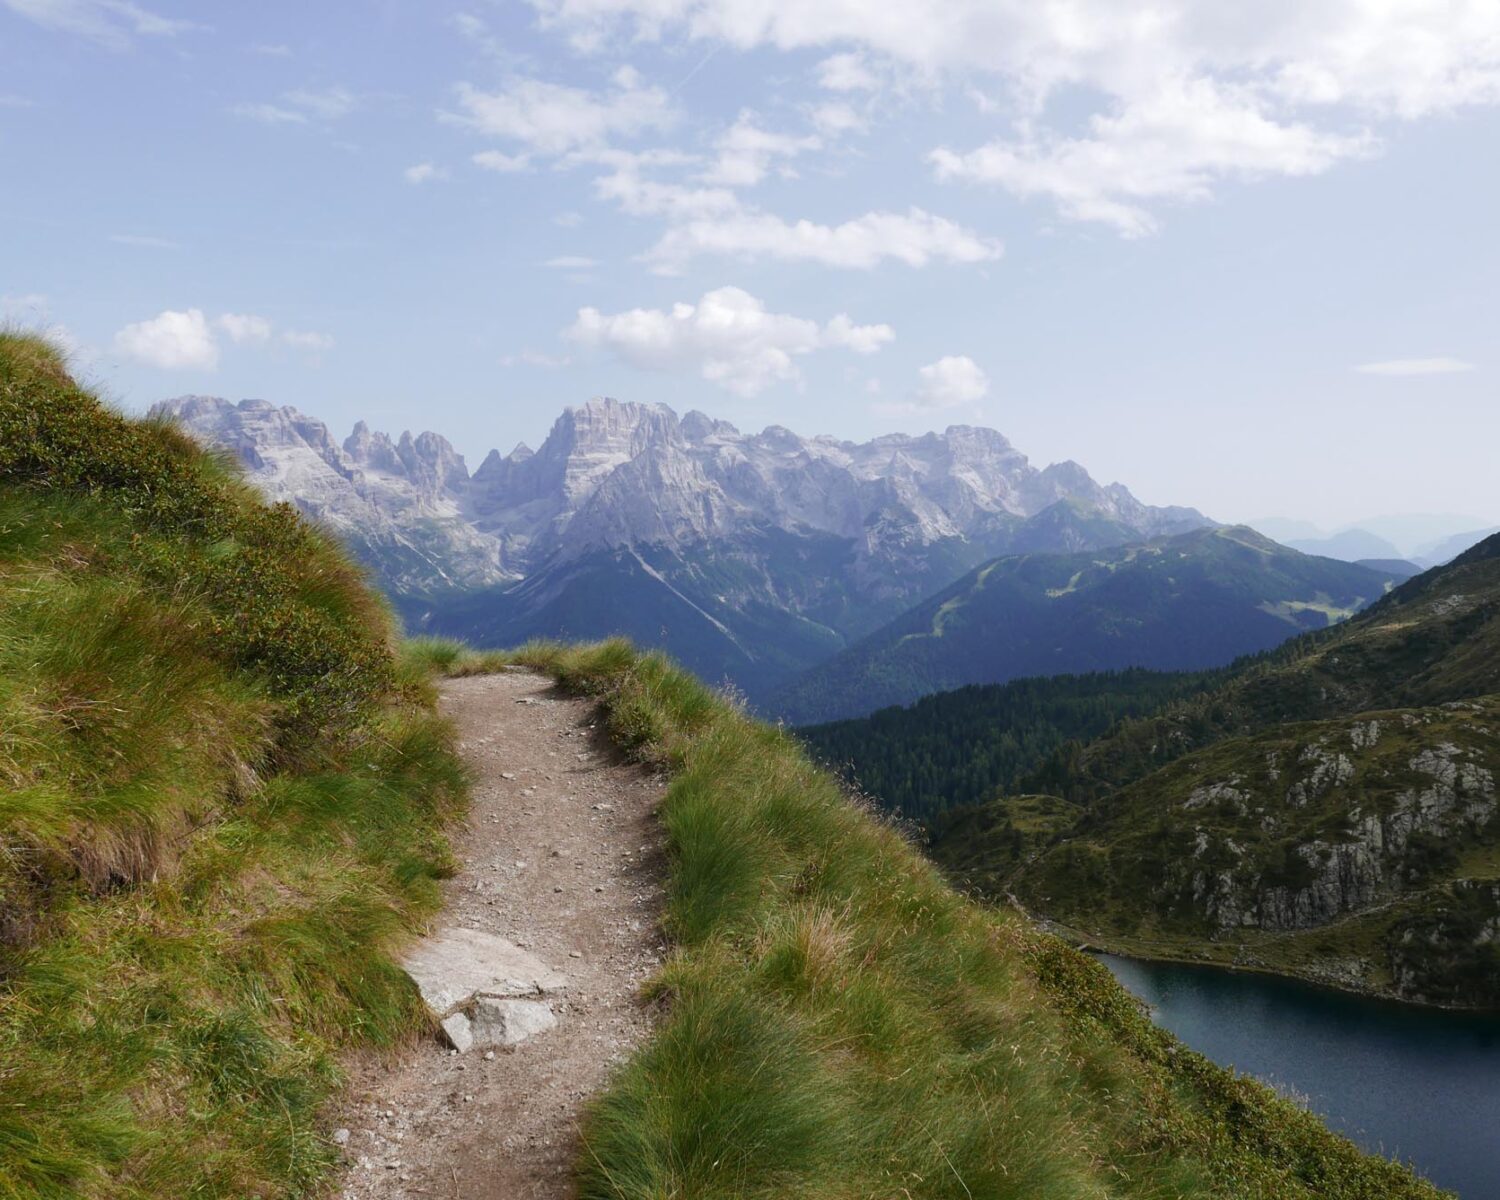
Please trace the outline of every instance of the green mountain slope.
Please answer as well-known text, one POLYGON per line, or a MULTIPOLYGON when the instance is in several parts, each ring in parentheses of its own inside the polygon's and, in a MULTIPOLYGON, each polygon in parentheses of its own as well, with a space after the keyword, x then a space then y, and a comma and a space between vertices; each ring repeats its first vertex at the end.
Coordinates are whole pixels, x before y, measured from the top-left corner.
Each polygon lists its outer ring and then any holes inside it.
POLYGON ((1417 1000, 1500 1008, 1500 810, 1495 785, 1500 749, 1500 538, 1492 538, 1445 567, 1415 578, 1343 626, 1296 640, 1263 660, 1243 664, 1222 684, 1149 718, 1128 720, 1092 744, 1060 750, 1015 788, 1021 797, 996 799, 954 817, 937 831, 932 848, 937 859, 992 893, 1015 892, 1037 910, 1088 935, 1140 952, 1205 956, 1282 970, 1417 1000), (1022 847, 1011 812, 1030 820, 1034 793, 1051 794, 1071 817, 1022 847))
POLYGON ((1123 671, 1022 679, 999 685, 977 685, 927 696, 909 706, 884 709, 862 718, 798 728, 795 732, 813 756, 841 774, 847 783, 875 799, 883 808, 911 819, 928 822, 949 808, 976 804, 1013 788, 1065 745, 1095 739, 1126 718, 1150 715, 1167 704, 1205 690, 1222 680, 1227 672, 1171 673, 1129 669, 1123 671))
POLYGON ((337 1162, 338 1151, 319 1134, 320 1109, 338 1085, 337 1050, 396 1043, 422 1028, 427 1018, 387 948, 432 910, 447 857, 440 826, 463 806, 464 777, 424 691, 393 659, 389 616, 342 553, 285 506, 271 507, 172 428, 120 418, 74 384, 51 348, 31 338, 0 332, 0 1196, 72 1199, 309 1195, 337 1162))
POLYGON ((1394 578, 1365 567, 1299 554, 1243 527, 1207 529, 1135 546, 1070 555, 1022 555, 994 560, 828 662, 812 669, 776 697, 771 709, 798 725, 847 717, 972 683, 997 683, 1020 677, 1143 667, 1165 670, 1195 670, 1224 664, 1239 656, 1267 649, 1300 632, 1341 620, 1383 595, 1394 578))

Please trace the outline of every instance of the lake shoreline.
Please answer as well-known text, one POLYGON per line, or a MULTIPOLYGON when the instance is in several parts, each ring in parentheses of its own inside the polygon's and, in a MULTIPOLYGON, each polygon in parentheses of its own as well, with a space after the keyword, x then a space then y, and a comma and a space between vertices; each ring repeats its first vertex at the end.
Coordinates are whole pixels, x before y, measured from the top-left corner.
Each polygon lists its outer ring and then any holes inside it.
POLYGON ((1145 943, 1129 938, 1116 939, 1099 936, 1026 909, 1013 894, 1007 896, 1008 903, 1040 929, 1060 938, 1082 952, 1126 958, 1142 962, 1206 967, 1213 969, 1296 981, 1310 986, 1415 1010, 1500 1017, 1500 1007, 1471 1006, 1414 998, 1348 975, 1237 957, 1248 949, 1242 944, 1220 944, 1184 939, 1180 947, 1158 942, 1145 943), (1210 949, 1220 949, 1225 957, 1214 956, 1210 949))
POLYGON ((1462 1200, 1489 1200, 1500 1195, 1500 1164, 1495 1131, 1500 1125, 1500 1016, 1401 1003, 1282 974, 1202 962, 1139 959, 1097 949, 1092 954, 1142 1006, 1154 1024, 1215 1063, 1265 1083, 1294 1098, 1364 1150, 1407 1163, 1438 1186, 1458 1193, 1462 1200))

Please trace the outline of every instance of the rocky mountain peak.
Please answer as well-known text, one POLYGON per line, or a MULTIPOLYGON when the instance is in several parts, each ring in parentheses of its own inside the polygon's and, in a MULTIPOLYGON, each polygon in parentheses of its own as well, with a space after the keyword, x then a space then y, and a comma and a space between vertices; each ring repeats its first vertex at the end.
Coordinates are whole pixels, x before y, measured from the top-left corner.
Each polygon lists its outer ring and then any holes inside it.
POLYGON ((943 433, 889 434, 861 444, 828 437, 805 438, 779 424, 752 435, 695 410, 681 419, 666 405, 598 397, 564 410, 537 451, 521 444, 506 457, 492 450, 472 476, 454 446, 433 432, 391 438, 360 421, 340 447, 320 422, 257 400, 234 405, 216 398, 186 397, 164 405, 201 437, 236 450, 266 489, 328 520, 382 528, 382 536, 426 545, 425 519, 446 522, 449 549, 483 572, 523 575, 543 565, 621 547, 659 547, 681 555, 711 544, 721 553, 751 544, 771 531, 797 539, 842 539, 864 584, 896 595, 924 587, 925 557, 938 545, 945 560, 977 561, 1013 546, 1017 525, 1066 500, 1081 516, 1042 520, 1035 533, 1040 547, 1066 526, 1066 548, 1207 525, 1196 511, 1149 508, 1117 485, 1104 490, 1077 463, 1063 462, 1039 472, 1001 433, 978 426, 952 426, 943 433))

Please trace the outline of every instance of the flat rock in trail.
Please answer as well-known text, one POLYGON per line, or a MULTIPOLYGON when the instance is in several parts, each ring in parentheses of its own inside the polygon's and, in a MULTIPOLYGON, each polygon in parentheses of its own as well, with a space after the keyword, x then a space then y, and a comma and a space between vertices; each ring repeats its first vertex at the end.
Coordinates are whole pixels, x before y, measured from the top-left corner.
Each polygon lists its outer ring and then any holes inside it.
POLYGON ((414 980, 425 1003, 436 1017, 444 1017, 476 996, 524 996, 565 989, 567 978, 507 939, 480 929, 453 927, 422 940, 404 958, 401 965, 414 980))
POLYGON ((446 904, 432 936, 411 947, 406 963, 436 1015, 471 1009, 482 1036, 467 1054, 454 1054, 436 1035, 393 1062, 370 1057, 354 1064, 348 1100, 331 1124, 349 1129, 341 1194, 351 1200, 427 1197, 460 1200, 561 1200, 572 1195, 580 1109, 649 1031, 649 1013, 637 1002, 640 985, 659 965, 660 831, 653 815, 664 787, 659 777, 620 758, 599 725, 593 704, 564 695, 540 674, 514 671, 445 682, 441 708, 457 725, 461 752, 476 778, 468 826, 453 836, 460 872, 445 884, 446 904))

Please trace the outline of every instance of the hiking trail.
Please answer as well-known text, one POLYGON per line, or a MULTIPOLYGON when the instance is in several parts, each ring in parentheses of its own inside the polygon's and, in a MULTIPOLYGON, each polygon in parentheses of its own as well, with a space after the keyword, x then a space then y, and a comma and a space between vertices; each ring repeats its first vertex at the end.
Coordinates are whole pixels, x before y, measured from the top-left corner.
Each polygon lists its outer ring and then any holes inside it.
POLYGON ((458 1054, 440 1037, 425 1038, 410 1051, 385 1062, 372 1055, 355 1062, 336 1135, 349 1161, 338 1193, 350 1200, 434 1197, 440 1200, 561 1200, 572 1195, 580 1111, 604 1084, 612 1068, 646 1038, 651 1016, 637 998, 641 983, 658 968, 665 948, 660 935, 661 833, 654 814, 665 786, 659 774, 626 761, 610 743, 594 703, 567 695, 541 674, 513 669, 443 682, 441 709, 456 725, 460 753, 474 775, 473 802, 467 824, 452 835, 458 874, 444 883, 445 905, 412 955, 448 945, 464 958, 468 944, 503 938, 525 951, 566 982, 519 1003, 519 1009, 550 1010, 557 1022, 512 1046, 476 1046, 458 1054))

